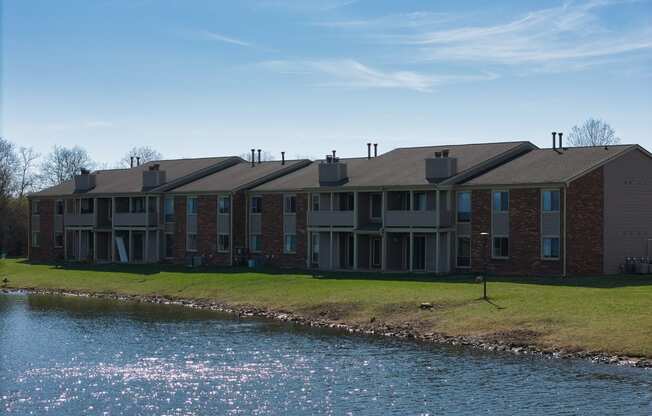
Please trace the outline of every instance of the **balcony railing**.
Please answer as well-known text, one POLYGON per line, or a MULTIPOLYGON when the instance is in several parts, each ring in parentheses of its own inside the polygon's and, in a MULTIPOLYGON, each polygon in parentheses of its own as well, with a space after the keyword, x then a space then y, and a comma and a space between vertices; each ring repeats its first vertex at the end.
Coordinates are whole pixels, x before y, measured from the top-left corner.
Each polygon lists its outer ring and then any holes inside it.
POLYGON ((157 224, 157 213, 115 213, 113 218, 113 222, 114 226, 118 227, 131 226, 151 226, 157 224))
POLYGON ((310 211, 308 217, 308 222, 309 226, 342 226, 353 227, 354 223, 354 211, 310 211))
POLYGON ((64 216, 64 222, 66 226, 93 226, 95 217, 93 213, 81 214, 70 214, 66 213, 64 216))
MULTIPOLYGON (((385 227, 437 227, 437 212, 433 210, 418 211, 398 210, 388 210, 385 214, 385 227)), ((452 223, 451 211, 442 211, 440 214, 440 218, 439 227, 449 227, 452 223)))

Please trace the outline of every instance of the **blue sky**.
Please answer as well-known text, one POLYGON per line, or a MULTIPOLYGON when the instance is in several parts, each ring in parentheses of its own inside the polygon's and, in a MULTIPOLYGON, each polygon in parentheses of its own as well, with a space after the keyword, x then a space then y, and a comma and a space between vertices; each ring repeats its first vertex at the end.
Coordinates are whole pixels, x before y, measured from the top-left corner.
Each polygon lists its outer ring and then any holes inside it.
POLYGON ((98 162, 114 163, 133 145, 151 145, 168 157, 191 157, 245 153, 253 146, 278 155, 318 157, 336 148, 340 157, 366 154, 366 141, 378 142, 381 152, 399 146, 526 139, 540 146, 550 146, 550 131, 566 131, 591 116, 609 121, 625 143, 638 142, 652 150, 652 0, 535 1, 430 1, 334 0, 312 1, 268 0, 214 1, 129 0, 68 0, 62 1, 4 0, 2 34, 2 135, 18 145, 32 146, 44 154, 55 144, 84 146, 98 162))

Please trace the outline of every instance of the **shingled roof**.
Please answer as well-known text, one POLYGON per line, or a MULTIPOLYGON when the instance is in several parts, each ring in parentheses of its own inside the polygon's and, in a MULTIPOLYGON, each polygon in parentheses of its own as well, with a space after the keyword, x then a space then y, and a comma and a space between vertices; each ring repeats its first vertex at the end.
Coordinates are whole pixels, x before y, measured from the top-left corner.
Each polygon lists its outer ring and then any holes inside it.
POLYGON ((503 165, 497 167, 464 183, 470 186, 509 185, 549 184, 559 184, 568 182, 577 177, 612 160, 629 151, 637 149, 647 152, 637 145, 613 145, 615 146, 579 147, 572 147, 561 149, 536 149, 503 165))
POLYGON ((283 165, 281 161, 269 161, 253 164, 246 162, 241 162, 225 169, 203 177, 179 187, 172 189, 168 192, 177 193, 214 192, 229 192, 254 186, 269 180, 273 180, 279 176, 299 169, 311 163, 309 160, 291 160, 284 163, 283 165))
MULTIPOLYGON (((218 169, 222 166, 226 167, 233 163, 237 163, 243 159, 229 156, 225 157, 198 158, 152 161, 133 168, 102 170, 95 171, 96 177, 96 184, 94 188, 82 193, 88 195, 131 193, 139 193, 144 191, 142 184, 142 172, 149 169, 151 165, 159 164, 159 170, 166 172, 166 184, 178 182, 185 178, 192 178, 194 173, 204 170, 218 169)), ((29 195, 33 197, 46 196, 63 196, 75 194, 74 179, 29 195)))
MULTIPOLYGON (((349 181, 337 187, 347 189, 371 187, 414 186, 433 186, 426 178, 425 165, 425 159, 434 157, 434 153, 449 149, 449 156, 457 158, 458 173, 454 177, 447 179, 442 183, 452 183, 457 179, 465 177, 475 171, 479 173, 490 166, 492 162, 504 158, 515 157, 537 147, 526 141, 490 143, 459 145, 449 145, 403 148, 398 148, 373 158, 341 158, 340 162, 346 163, 349 181)), ((287 191, 320 188, 318 168, 319 163, 314 163, 304 168, 269 182, 252 189, 259 192, 280 191, 287 191)))

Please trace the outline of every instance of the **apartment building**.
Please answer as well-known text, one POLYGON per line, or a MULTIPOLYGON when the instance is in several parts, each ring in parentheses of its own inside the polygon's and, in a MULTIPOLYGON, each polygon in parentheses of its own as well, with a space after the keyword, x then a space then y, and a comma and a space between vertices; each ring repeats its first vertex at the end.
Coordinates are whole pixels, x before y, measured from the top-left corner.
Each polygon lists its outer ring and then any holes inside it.
POLYGON ((153 162, 127 170, 85 172, 67 183, 30 195, 30 259, 35 261, 156 262, 161 261, 228 265, 242 264, 251 259, 271 266, 328 270, 447 273, 484 272, 525 275, 536 274, 554 275, 618 273, 626 257, 652 257, 652 154, 637 145, 565 148, 555 141, 552 149, 540 149, 529 142, 515 142, 400 148, 378 155, 368 143, 366 158, 338 158, 335 152, 316 162, 305 160, 250 163, 236 157, 153 162))

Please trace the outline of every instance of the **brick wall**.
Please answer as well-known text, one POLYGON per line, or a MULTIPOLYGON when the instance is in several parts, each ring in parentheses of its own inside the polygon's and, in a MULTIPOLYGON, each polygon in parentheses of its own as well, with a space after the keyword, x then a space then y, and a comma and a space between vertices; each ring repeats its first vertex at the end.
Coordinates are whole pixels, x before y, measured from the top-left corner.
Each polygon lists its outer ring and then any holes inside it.
POLYGON ((247 208, 246 195, 244 191, 237 191, 232 197, 232 214, 233 218, 232 222, 233 244, 233 249, 242 249, 248 246, 247 242, 248 236, 248 232, 246 223, 248 214, 247 208))
POLYGON ((567 263, 567 273, 577 275, 595 275, 603 273, 603 224, 604 214, 603 200, 604 186, 603 169, 599 168, 577 179, 571 183, 567 191, 568 228, 567 241, 568 250, 567 263))
MULTIPOLYGON (((481 273, 488 269, 489 273, 504 275, 563 275, 562 253, 559 260, 543 260, 541 256, 541 190, 537 188, 516 188, 510 190, 509 214, 510 228, 510 257, 506 259, 491 259, 492 242, 491 233, 492 208, 491 203, 491 190, 472 191, 472 268, 474 272, 481 273), (489 236, 482 236, 481 232, 488 232, 489 236)), ((560 244, 564 240, 560 236, 560 244)))
POLYGON ((31 261, 39 261, 46 262, 58 260, 63 260, 64 248, 54 248, 54 217, 55 201, 52 199, 39 199, 39 216, 40 236, 39 247, 32 247, 32 214, 32 200, 28 204, 29 212, 30 230, 28 240, 31 261))
POLYGON ((307 232, 306 228, 307 194, 297 194, 296 231, 296 253, 287 254, 283 252, 284 244, 283 221, 283 194, 264 194, 262 197, 263 210, 262 215, 262 255, 266 257, 266 263, 277 267, 292 268, 306 268, 306 246, 307 232))
POLYGON ((226 266, 230 265, 230 257, 229 253, 221 253, 217 251, 217 195, 202 195, 198 197, 197 236, 198 240, 197 245, 198 250, 197 254, 203 256, 206 263, 214 265, 226 266))

